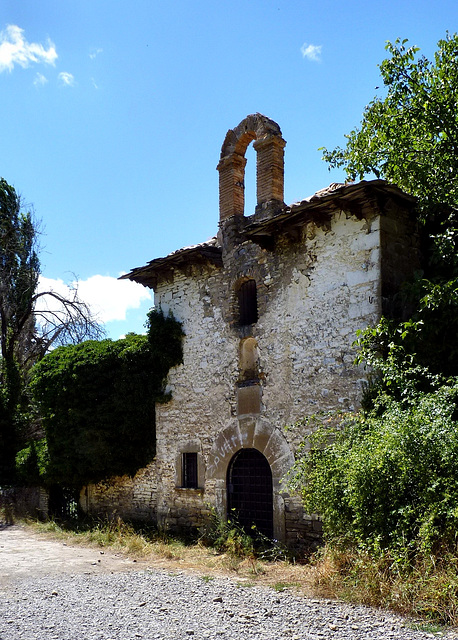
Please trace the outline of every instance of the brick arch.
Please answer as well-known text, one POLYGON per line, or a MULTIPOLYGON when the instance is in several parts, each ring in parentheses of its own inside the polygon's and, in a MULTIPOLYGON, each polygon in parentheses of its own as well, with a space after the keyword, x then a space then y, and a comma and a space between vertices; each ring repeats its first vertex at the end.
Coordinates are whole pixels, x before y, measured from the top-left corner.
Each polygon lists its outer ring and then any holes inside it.
POLYGON ((270 136, 277 136, 282 137, 282 133, 278 124, 269 118, 259 113, 249 115, 233 129, 230 129, 227 133, 221 149, 220 160, 235 153, 244 155, 249 144, 254 140, 260 140, 270 136))
POLYGON ((276 207, 283 206, 284 178, 284 147, 286 143, 283 139, 279 125, 267 117, 258 113, 247 116, 237 127, 228 131, 222 146, 220 160, 217 168, 219 172, 220 200, 220 222, 235 215, 244 215, 244 180, 246 160, 245 155, 247 147, 252 141, 257 155, 257 208, 276 207))

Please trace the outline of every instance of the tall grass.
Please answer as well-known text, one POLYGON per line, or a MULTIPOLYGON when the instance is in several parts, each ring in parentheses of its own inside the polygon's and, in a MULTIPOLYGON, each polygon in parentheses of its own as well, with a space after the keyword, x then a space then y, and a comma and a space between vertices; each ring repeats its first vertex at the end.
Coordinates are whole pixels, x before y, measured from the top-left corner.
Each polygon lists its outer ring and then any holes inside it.
POLYGON ((377 554, 355 549, 326 545, 313 559, 315 571, 313 585, 318 595, 340 599, 393 610, 404 615, 428 620, 445 625, 458 626, 458 554, 446 551, 441 554, 430 555, 419 552, 413 555, 409 563, 402 563, 388 552, 377 554))
POLYGON ((73 520, 66 522, 58 522, 54 520, 34 523, 34 527, 41 532, 50 532, 60 537, 71 537, 72 542, 97 546, 103 548, 108 548, 128 554, 135 557, 147 557, 153 555, 158 555, 171 559, 180 559, 185 542, 173 537, 150 525, 129 523, 125 522, 120 518, 99 520, 93 519, 73 520))

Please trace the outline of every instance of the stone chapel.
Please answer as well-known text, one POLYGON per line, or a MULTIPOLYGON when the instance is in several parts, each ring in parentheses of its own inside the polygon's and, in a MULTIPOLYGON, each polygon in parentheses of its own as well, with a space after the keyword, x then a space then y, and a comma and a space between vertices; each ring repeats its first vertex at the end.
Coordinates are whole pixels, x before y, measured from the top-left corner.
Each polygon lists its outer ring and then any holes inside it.
POLYGON ((364 370, 354 365, 356 332, 392 313, 395 293, 418 265, 419 256, 416 230, 412 214, 416 200, 381 179, 348 184, 334 184, 291 206, 284 203, 284 141, 279 125, 261 114, 249 115, 225 136, 219 162, 219 228, 216 237, 202 244, 186 247, 134 269, 124 276, 154 290, 156 306, 180 321, 184 330, 183 363, 169 371, 168 384, 172 400, 156 407, 157 454, 153 462, 133 478, 121 477, 88 487, 80 499, 85 510, 98 513, 114 511, 127 518, 148 519, 171 529, 200 525, 212 509, 224 518, 235 514, 245 527, 254 523, 264 535, 293 544, 320 536, 320 519, 303 512, 299 498, 289 494, 282 480, 294 462, 295 451, 306 433, 284 427, 320 410, 356 410, 366 376, 364 370), (244 215, 244 191, 245 153, 251 142, 256 152, 257 205, 252 215, 244 215))

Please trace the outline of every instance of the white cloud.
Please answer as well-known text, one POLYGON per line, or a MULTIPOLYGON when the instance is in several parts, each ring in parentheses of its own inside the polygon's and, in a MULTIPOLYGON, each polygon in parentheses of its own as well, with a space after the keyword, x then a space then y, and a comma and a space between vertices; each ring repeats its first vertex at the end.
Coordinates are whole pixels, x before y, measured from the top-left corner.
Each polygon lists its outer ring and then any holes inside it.
MULTIPOLYGON (((80 299, 87 303, 100 322, 104 323, 116 320, 121 321, 126 319, 126 314, 129 309, 139 308, 143 302, 150 300, 153 306, 153 300, 151 292, 140 284, 125 280, 119 280, 111 276, 94 275, 85 280, 80 280, 77 284, 80 299)), ((69 289, 62 279, 52 279, 40 276, 38 288, 39 292, 52 290, 68 297, 69 289)))
POLYGON ((71 73, 67 72, 61 72, 58 74, 58 78, 64 86, 74 86, 75 82, 74 77, 71 73))
POLYGON ((303 57, 308 59, 312 61, 320 61, 321 57, 322 45, 316 45, 304 43, 301 48, 301 52, 303 57))
POLYGON ((91 59, 95 59, 99 54, 103 52, 103 49, 99 48, 92 50, 89 56, 91 59))
POLYGON ((42 74, 41 73, 37 73, 35 78, 33 82, 34 86, 38 87, 43 86, 48 82, 47 78, 42 74))
POLYGON ((24 30, 15 25, 8 25, 4 30, 0 32, 0 72, 13 70, 15 63, 26 69, 31 63, 41 63, 54 65, 58 56, 53 43, 48 39, 46 48, 41 44, 27 42, 24 37, 24 30))

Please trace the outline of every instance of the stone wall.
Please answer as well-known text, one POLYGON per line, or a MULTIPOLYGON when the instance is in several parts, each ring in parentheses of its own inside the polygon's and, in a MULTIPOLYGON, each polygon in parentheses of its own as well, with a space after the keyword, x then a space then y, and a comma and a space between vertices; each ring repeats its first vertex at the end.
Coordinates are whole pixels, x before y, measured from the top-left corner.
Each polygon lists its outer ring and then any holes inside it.
POLYGON ((272 468, 274 479, 275 532, 279 538, 299 537, 301 531, 314 536, 319 534, 320 523, 301 514, 297 498, 287 496, 281 480, 292 464, 294 451, 305 434, 293 429, 285 432, 285 427, 321 409, 351 410, 357 407, 364 373, 353 365, 355 353, 352 346, 357 330, 377 321, 381 310, 380 260, 380 218, 358 220, 340 211, 329 225, 319 227, 311 222, 303 228, 299 241, 279 240, 275 252, 270 252, 243 238, 230 244, 224 255, 224 269, 198 267, 186 274, 176 272, 174 278, 159 281, 156 293, 156 304, 166 312, 170 309, 183 324, 185 335, 183 364, 170 372, 169 379, 172 401, 157 409, 157 461, 160 480, 158 487, 158 520, 173 527, 184 517, 197 524, 212 504, 225 517, 225 474, 232 455, 242 446, 253 446, 265 454, 272 468), (237 307, 234 291, 239 280, 247 277, 254 278, 258 284, 259 321, 250 328, 237 326, 237 307), (177 472, 181 451, 191 442, 201 461, 201 488, 198 492, 180 488, 177 472), (241 347, 250 338, 256 343, 257 371, 253 385, 241 381, 241 347))
POLYGON ((2 520, 11 525, 16 518, 30 517, 35 518, 46 518, 48 514, 48 493, 43 487, 13 487, 15 488, 0 489, 0 521, 2 520))
POLYGON ((141 470, 133 477, 125 476, 110 478, 105 481, 85 487, 80 494, 80 506, 86 512, 94 516, 112 518, 118 516, 124 519, 149 521, 156 522, 157 502, 157 478, 156 463, 154 462, 141 470))

